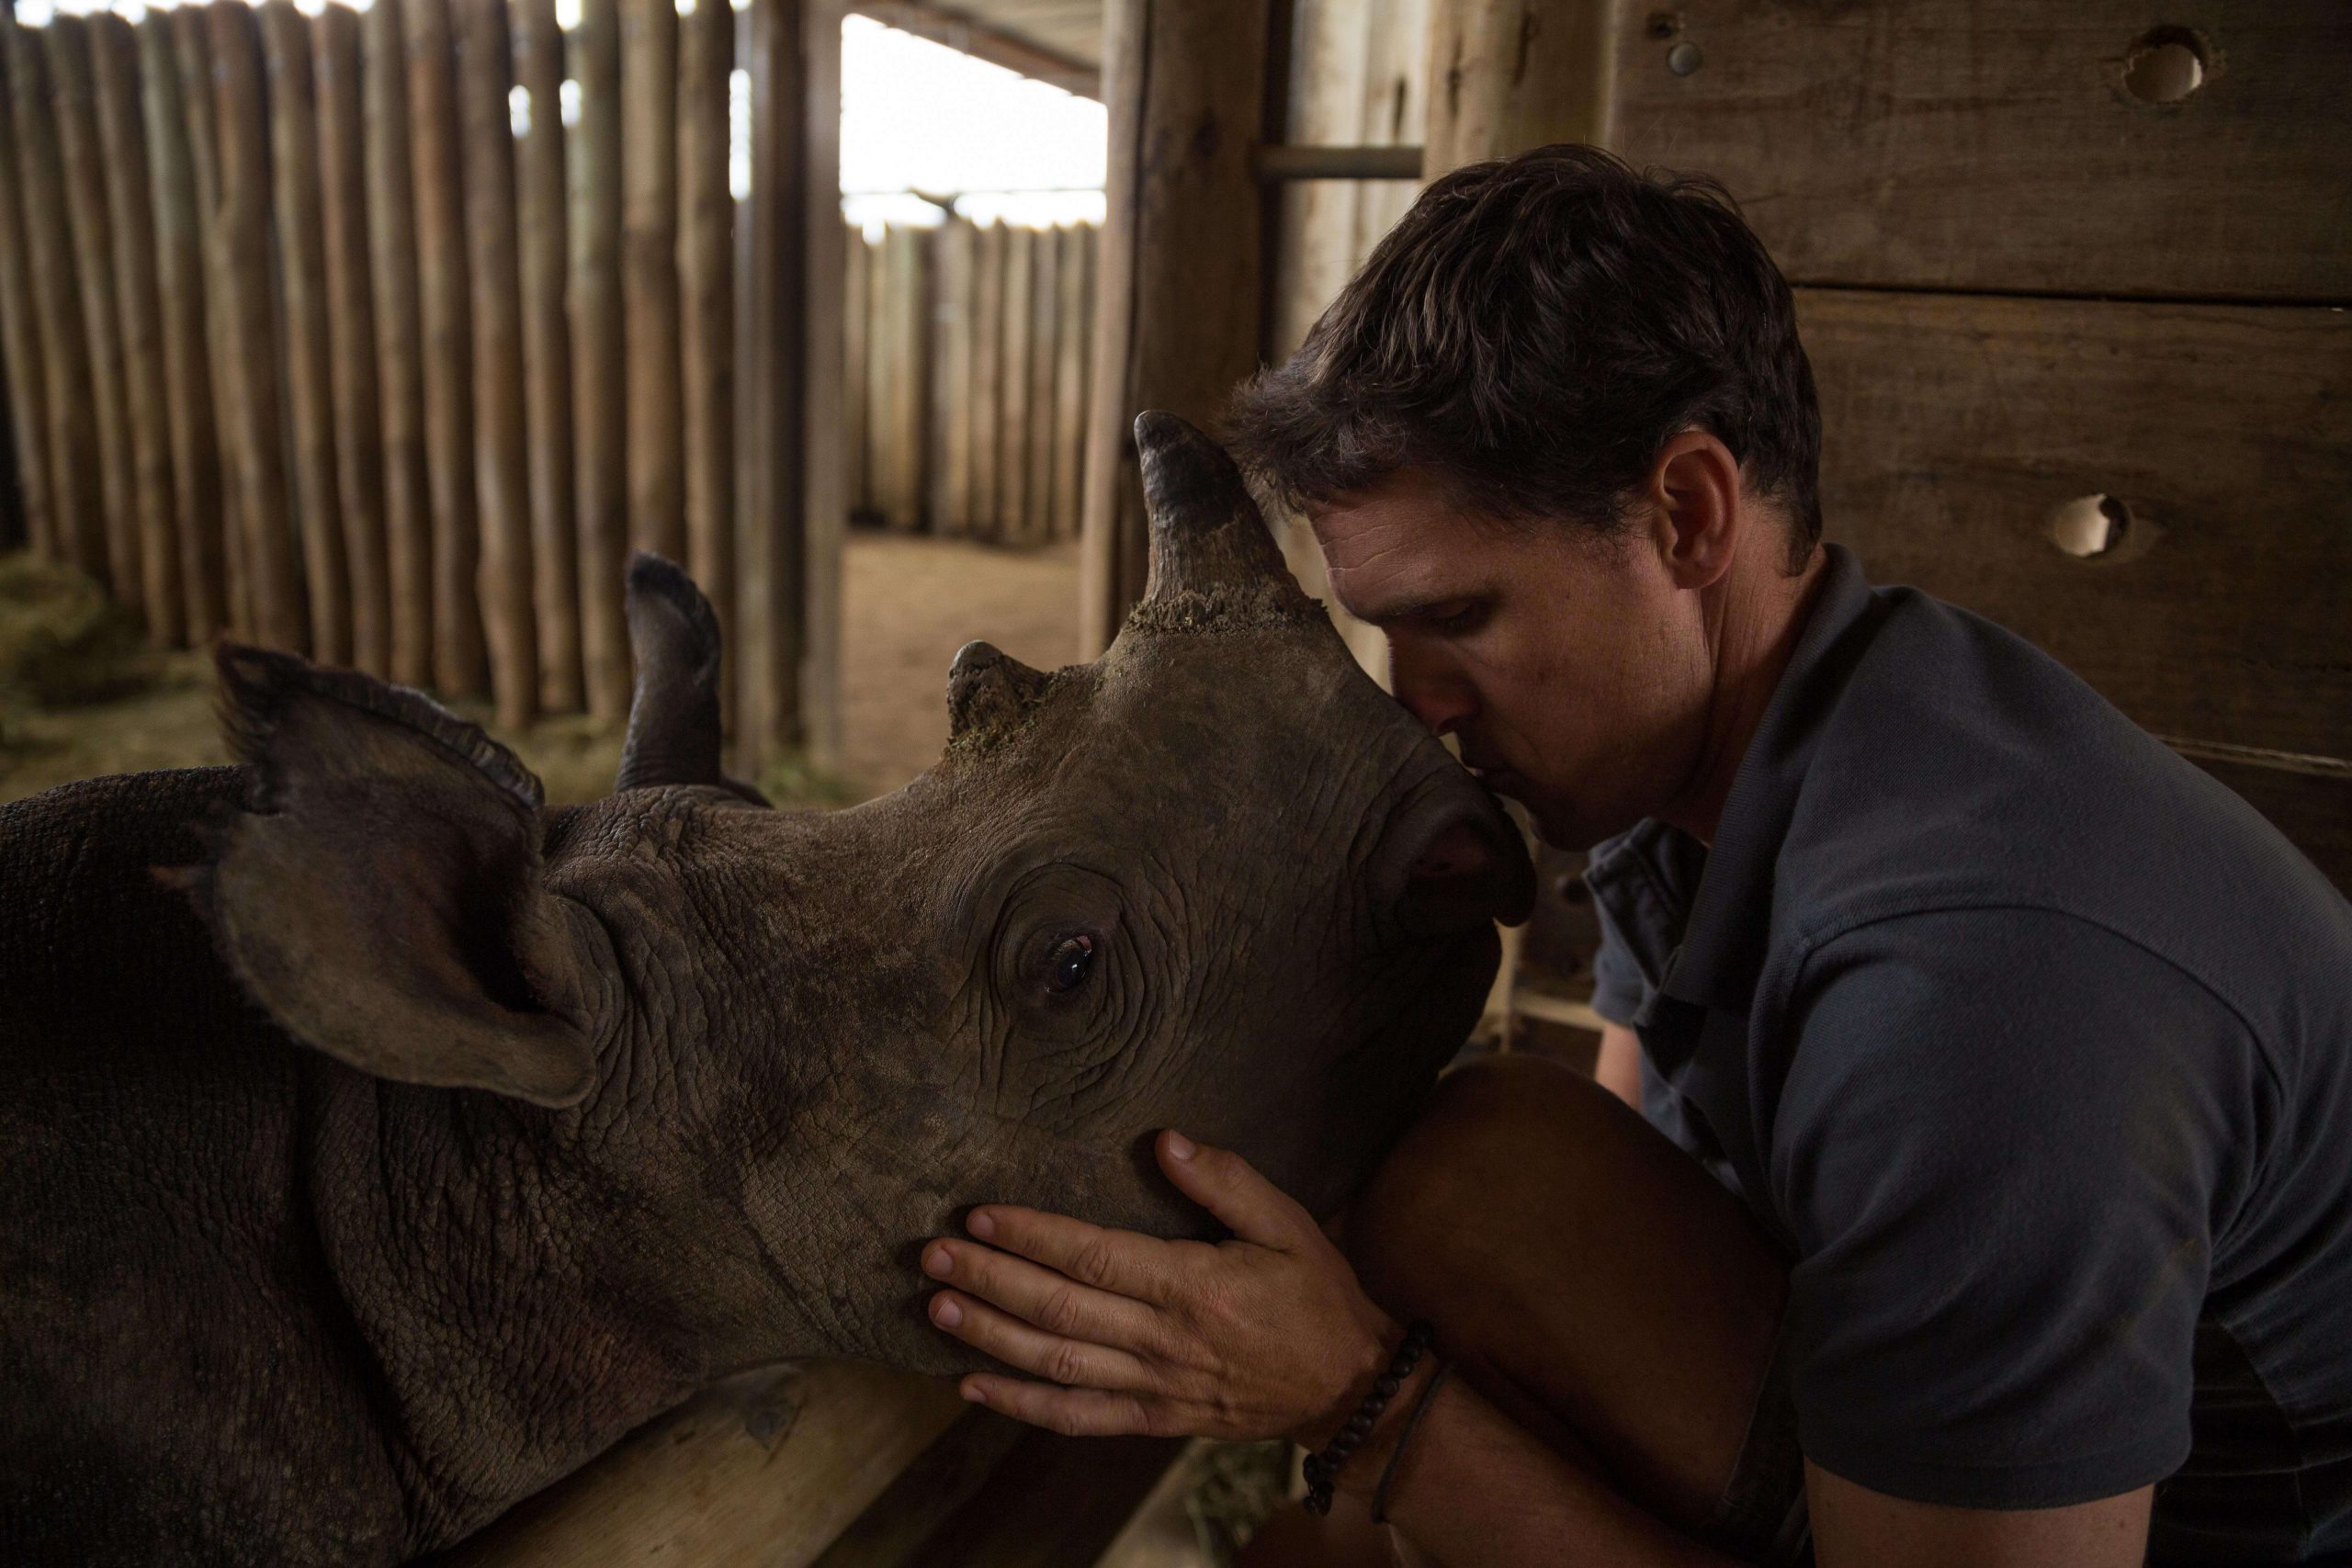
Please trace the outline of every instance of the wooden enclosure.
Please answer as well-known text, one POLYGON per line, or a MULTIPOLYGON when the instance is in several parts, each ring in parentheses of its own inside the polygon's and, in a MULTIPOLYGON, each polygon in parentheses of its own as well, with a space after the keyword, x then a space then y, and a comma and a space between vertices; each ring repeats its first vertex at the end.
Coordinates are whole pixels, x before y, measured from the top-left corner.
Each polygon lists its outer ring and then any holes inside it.
POLYGON ((1091 287, 1099 227, 1082 223, 1041 230, 953 219, 934 228, 889 225, 872 236, 849 229, 845 311, 849 319, 844 405, 852 515, 893 528, 1029 547, 1076 536, 1085 459, 1084 417, 1094 321, 1091 287))
POLYGON ((503 726, 585 706, 610 723, 625 713, 629 678, 619 606, 626 540, 670 553, 697 575, 729 631, 741 765, 831 736, 837 523, 808 520, 840 507, 839 422, 813 415, 809 389, 839 378, 837 0, 745 0, 682 16, 669 2, 584 0, 568 34, 551 0, 377 0, 368 12, 220 0, 130 22, 112 13, 5 28, 6 137, 0 139, 0 367, 30 548, 90 570, 164 647, 201 644, 221 632, 460 696, 490 695, 503 726), (729 76, 740 62, 753 81, 750 193, 729 189, 729 76))

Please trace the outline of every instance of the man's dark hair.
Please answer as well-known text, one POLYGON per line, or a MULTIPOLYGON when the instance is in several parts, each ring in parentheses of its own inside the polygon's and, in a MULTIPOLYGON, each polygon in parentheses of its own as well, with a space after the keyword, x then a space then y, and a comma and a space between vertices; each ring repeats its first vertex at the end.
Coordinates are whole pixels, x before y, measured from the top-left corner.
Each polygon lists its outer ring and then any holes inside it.
POLYGON ((1470 505, 1515 520, 1562 519, 1607 531, 1668 439, 1692 427, 1713 434, 1741 463, 1749 490, 1782 506, 1792 521, 1791 570, 1800 569, 1822 532, 1817 487, 1820 425, 1814 378, 1798 337, 1791 288, 1722 187, 1711 179, 1641 174, 1598 148, 1557 145, 1454 171, 1430 186, 1286 361, 1261 374, 1236 397, 1225 433, 1238 457, 1295 503, 1329 499, 1410 466, 1432 468, 1470 505))

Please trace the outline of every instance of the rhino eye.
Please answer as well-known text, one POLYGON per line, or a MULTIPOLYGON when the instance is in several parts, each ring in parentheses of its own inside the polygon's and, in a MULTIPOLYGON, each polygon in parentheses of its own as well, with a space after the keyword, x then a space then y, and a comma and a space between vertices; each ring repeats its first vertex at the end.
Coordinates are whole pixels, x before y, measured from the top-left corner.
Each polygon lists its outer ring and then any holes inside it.
POLYGON ((1057 945, 1050 956, 1047 968, 1047 985, 1050 989, 1059 994, 1073 991, 1084 983, 1090 974, 1094 955, 1094 942, 1091 936, 1080 934, 1068 938, 1057 945))

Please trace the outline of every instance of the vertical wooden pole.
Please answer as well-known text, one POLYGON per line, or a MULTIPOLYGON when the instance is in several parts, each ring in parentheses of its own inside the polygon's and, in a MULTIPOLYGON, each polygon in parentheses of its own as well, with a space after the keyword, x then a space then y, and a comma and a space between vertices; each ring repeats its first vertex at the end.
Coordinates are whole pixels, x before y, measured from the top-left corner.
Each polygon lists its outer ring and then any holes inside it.
POLYGON ((926 366, 922 328, 927 294, 924 277, 924 230, 895 226, 888 231, 880 259, 888 276, 885 351, 888 370, 887 417, 889 459, 882 502, 886 523, 895 530, 916 530, 922 526, 925 489, 923 468, 926 366))
MULTIPOLYGON (((1343 287, 1354 265, 1353 247, 1364 181, 1311 180, 1288 183, 1280 190, 1281 234, 1273 262, 1276 274, 1268 348, 1273 356, 1285 356, 1297 347, 1313 323, 1343 287)), ((1287 98, 1287 140, 1297 144, 1355 145, 1364 141, 1365 81, 1373 41, 1365 0, 1299 0, 1295 15, 1287 98)))
POLYGON ((477 695, 486 685, 487 671, 477 581, 481 547, 472 454, 471 321, 464 233, 466 219, 449 0, 401 0, 406 54, 424 361, 424 431, 433 519, 435 683, 444 695, 477 695))
POLYGON ((175 532, 187 637, 191 645, 203 646, 226 626, 228 616, 221 531, 220 463, 207 320, 208 280, 198 219, 198 186, 169 14, 151 11, 137 26, 145 133, 153 191, 175 532))
POLYGON ((1039 546, 1051 539, 1056 420, 1055 378, 1057 370, 1060 292, 1061 231, 1046 227, 1036 233, 1033 265, 1029 379, 1024 401, 1028 425, 1026 452, 1028 512, 1024 540, 1039 546))
MULTIPOLYGON (((1428 110, 1428 54, 1431 0, 1373 0, 1364 19, 1369 39, 1363 86, 1364 108, 1360 122, 1362 141, 1376 145, 1413 144, 1423 135, 1428 110)), ((1414 179, 1362 182, 1356 216, 1357 231, 1351 251, 1358 265, 1418 197, 1420 183, 1414 179)))
POLYGON ((526 725, 537 713, 537 675, 523 385, 520 272, 510 92, 513 84, 505 0, 455 0, 464 158, 464 205, 473 339, 473 446, 481 551, 479 582, 498 724, 511 731, 526 725))
POLYGON ((139 542, 140 601, 145 609, 149 641, 159 648, 185 643, 186 619, 174 510, 169 412, 156 265, 153 194, 141 108, 137 38, 129 20, 110 12, 90 17, 96 102, 123 356, 124 413, 131 463, 132 502, 139 542))
POLYGON ((120 322, 102 150, 99 142, 88 21, 82 17, 59 16, 42 32, 55 84, 55 117, 62 152, 66 215, 73 243, 83 325, 87 336, 105 531, 104 579, 114 596, 143 619, 133 459, 126 407, 120 322))
POLYGON ((283 352, 286 400, 292 424, 294 474, 310 615, 312 657, 325 663, 348 664, 351 655, 349 573, 343 538, 334 441, 334 404, 311 54, 305 20, 288 0, 265 0, 259 8, 269 83, 268 114, 279 284, 285 327, 283 352))
MULTIPOLYGON (((790 734, 821 766, 836 765, 841 754, 842 561, 846 516, 839 408, 841 404, 842 253, 839 238, 842 0, 795 0, 798 53, 792 94, 778 93, 771 106, 778 118, 774 134, 786 133, 780 117, 798 112, 793 130, 798 224, 780 265, 799 264, 784 300, 797 299, 802 336, 791 346, 790 376, 799 393, 793 414, 797 425, 797 581, 792 584, 797 633, 787 665, 782 648, 775 651, 778 692, 797 679, 797 703, 789 715, 790 734)), ((780 26, 786 14, 778 0, 753 0, 755 7, 777 3, 780 26)))
POLYGON ((930 300, 931 381, 926 471, 929 476, 928 509, 933 531, 944 536, 963 536, 969 524, 973 225, 967 220, 953 218, 933 234, 930 300))
POLYGON ((623 279, 628 327, 628 461, 632 542, 682 562, 687 551, 683 507, 680 311, 676 265, 678 157, 676 106, 677 19, 673 0, 620 0, 624 208, 623 279))
POLYGON ((223 339, 229 350, 230 389, 226 412, 242 518, 241 529, 254 637, 267 645, 300 653, 310 649, 310 624, 287 484, 276 316, 271 292, 270 183, 259 26, 253 10, 241 0, 215 0, 208 8, 220 177, 220 206, 215 243, 223 280, 223 339))
POLYGON ((980 227, 976 235, 973 288, 973 339, 970 380, 970 534, 981 539, 997 539, 1002 533, 1001 470, 1004 330, 1004 283, 1008 231, 1005 226, 993 220, 980 227))
POLYGON ((106 574, 106 538, 91 366, 78 289, 74 250, 67 219, 54 99, 45 49, 39 35, 11 23, 6 30, 14 138, 45 395, 47 426, 41 434, 51 490, 58 557, 103 581, 106 574))
POLYGON ((579 709, 583 697, 570 353, 565 294, 568 262, 566 173, 561 104, 565 48, 552 0, 514 0, 515 76, 528 96, 529 127, 518 152, 524 344, 535 612, 538 638, 539 700, 544 707, 562 713, 579 709))
POLYGON ((721 628, 729 694, 741 661, 732 647, 738 591, 735 580, 733 435, 734 410, 733 199, 729 189, 730 79, 735 17, 726 0, 692 0, 692 10, 681 17, 677 92, 680 219, 678 273, 683 308, 681 362, 686 566, 712 603, 721 628))
POLYGON ((806 745, 826 761, 837 753, 832 664, 839 542, 848 502, 843 483, 843 231, 839 209, 837 150, 839 6, 832 0, 752 0, 745 31, 745 64, 752 89, 751 191, 740 215, 744 229, 739 391, 737 744, 741 766, 753 773, 792 747, 806 745))
POLYGON ((1086 383, 1091 339, 1091 276, 1094 227, 1081 223, 1063 230, 1060 236, 1059 296, 1056 307, 1059 321, 1053 418, 1055 428, 1052 530, 1056 538, 1073 538, 1079 533, 1085 442, 1086 383))
POLYGON ((623 197, 621 133, 620 30, 616 0, 584 0, 574 44, 581 110, 567 158, 571 197, 570 315, 584 681, 590 714, 601 723, 616 727, 627 719, 632 678, 623 607, 628 519, 625 327, 620 273, 623 197))
POLYGON ((368 244, 380 421, 388 611, 388 658, 392 680, 415 687, 435 681, 435 518, 426 452, 424 357, 421 333, 414 169, 412 165, 407 51, 401 0, 377 0, 362 19, 365 148, 368 244))
POLYGON ((848 501, 853 515, 870 513, 874 506, 869 400, 872 355, 867 337, 871 316, 872 250, 859 226, 845 225, 843 310, 844 325, 843 421, 845 425, 848 501))
POLYGON ((20 165, 26 155, 14 129, 13 98, 6 56, 14 51, 17 26, 10 12, 0 10, 0 128, 8 131, 6 146, 0 146, 0 354, 5 355, 6 393, 17 466, 26 502, 28 547, 38 558, 55 558, 59 552, 51 481, 47 375, 40 342, 29 235, 23 216, 20 165))
POLYGON ((1257 367, 1260 344, 1262 205, 1251 165, 1263 131, 1270 0, 1110 0, 1105 11, 1104 78, 1111 116, 1106 222, 1097 276, 1095 367, 1089 423, 1085 517, 1080 558, 1081 640, 1089 655, 1108 645, 1143 590, 1148 556, 1131 420, 1144 408, 1163 408, 1203 425, 1211 423, 1236 385, 1257 367))
POLYGON ((1002 344, 1001 354, 998 478, 1000 502, 1000 537, 1008 544, 1024 544, 1032 538, 1028 453, 1031 415, 1030 360, 1033 349, 1031 317, 1034 305, 1034 274, 1038 231, 1027 226, 1012 226, 1008 231, 1003 282, 1002 344))
POLYGON ((207 367, 211 396, 209 419, 220 484, 219 543, 227 628, 240 638, 255 637, 245 556, 244 506, 240 493, 232 410, 235 381, 235 350, 229 334, 234 316, 221 249, 221 179, 209 26, 203 6, 191 4, 166 14, 182 105, 185 136, 194 184, 197 246, 204 301, 207 367))
POLYGON ((886 225, 877 238, 865 245, 865 279, 864 320, 862 330, 865 391, 863 400, 865 434, 866 511, 876 519, 887 521, 897 471, 894 426, 891 418, 891 400, 897 366, 892 356, 890 325, 894 281, 889 264, 891 229, 886 225))
POLYGON ((1430 180, 1464 164, 1561 141, 1606 142, 1613 98, 1613 0, 1460 0, 1430 8, 1427 75, 1430 92, 1424 142, 1423 177, 1430 180))
POLYGON ((391 674, 390 585, 386 532, 383 412, 379 393, 368 199, 369 193, 364 136, 364 93, 360 16, 339 5, 331 5, 311 23, 322 179, 324 265, 340 515, 348 575, 352 657, 356 668, 382 678, 391 674))

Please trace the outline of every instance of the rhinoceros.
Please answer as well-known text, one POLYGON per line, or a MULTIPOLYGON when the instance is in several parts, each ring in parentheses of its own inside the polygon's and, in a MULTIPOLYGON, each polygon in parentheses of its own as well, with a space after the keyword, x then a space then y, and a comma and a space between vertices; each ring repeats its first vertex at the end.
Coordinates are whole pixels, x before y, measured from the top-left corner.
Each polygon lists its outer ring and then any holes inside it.
POLYGON ((940 763, 897 794, 831 814, 769 811, 719 775, 715 633, 701 596, 673 568, 639 560, 629 603, 642 671, 621 791, 592 806, 554 811, 513 753, 416 693, 241 647, 218 655, 235 766, 115 777, 64 787, 0 811, 0 1562, 390 1563, 449 1544, 718 1377, 794 1357, 851 1357, 953 1373, 970 1354, 925 1325, 917 1246, 980 1200, 1037 1204, 1165 1235, 1211 1234, 1151 1166, 1148 1139, 1168 1124, 1237 1149, 1317 1213, 1338 1207, 1404 1123, 1475 1018, 1498 957, 1494 919, 1524 918, 1532 875, 1520 840, 1486 791, 1358 668, 1283 564, 1233 465, 1205 436, 1165 415, 1136 427, 1153 537, 1148 592, 1098 662, 1044 674, 975 642, 950 672, 951 740, 940 763))

